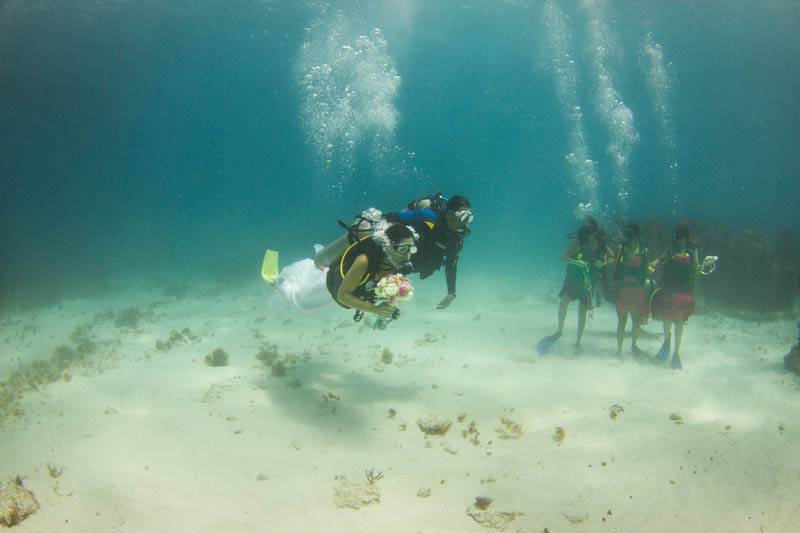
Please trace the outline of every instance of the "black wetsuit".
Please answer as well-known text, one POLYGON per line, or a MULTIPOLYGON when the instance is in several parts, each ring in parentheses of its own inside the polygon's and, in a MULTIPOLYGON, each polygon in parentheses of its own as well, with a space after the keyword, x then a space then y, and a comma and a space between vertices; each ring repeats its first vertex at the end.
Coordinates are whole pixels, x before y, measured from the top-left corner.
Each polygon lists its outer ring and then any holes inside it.
POLYGON ((457 266, 460 252, 463 245, 463 239, 461 235, 449 230, 444 220, 444 215, 440 210, 426 209, 402 211, 395 213, 388 213, 384 216, 388 221, 402 224, 412 227, 419 236, 417 243, 417 253, 412 256, 411 261, 412 267, 411 272, 419 273, 421 279, 425 279, 437 271, 444 265, 448 294, 456 295, 457 266))
POLYGON ((362 301, 373 303, 375 299, 374 292, 375 283, 379 280, 379 273, 384 257, 382 252, 369 236, 347 248, 345 252, 331 264, 326 277, 326 285, 333 299, 342 307, 349 308, 338 301, 337 294, 344 277, 351 267, 357 257, 362 254, 366 254, 369 261, 368 270, 356 288, 353 294, 362 301))

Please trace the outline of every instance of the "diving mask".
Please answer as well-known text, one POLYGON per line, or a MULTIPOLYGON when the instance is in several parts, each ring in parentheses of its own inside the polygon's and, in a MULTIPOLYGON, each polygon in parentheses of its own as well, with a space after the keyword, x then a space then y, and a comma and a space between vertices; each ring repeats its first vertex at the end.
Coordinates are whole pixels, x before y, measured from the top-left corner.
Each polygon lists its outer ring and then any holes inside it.
POLYGON ((417 247, 412 239, 408 239, 395 244, 391 244, 386 248, 387 256, 392 265, 399 267, 409 262, 412 254, 416 253, 417 247))
POLYGON ((473 222, 474 218, 474 214, 468 209, 461 209, 454 212, 454 215, 456 219, 462 227, 466 227, 473 222))
POLYGON ((392 249, 399 254, 410 256, 416 253, 417 249, 416 245, 412 244, 407 244, 403 243, 403 244, 392 245, 392 249))

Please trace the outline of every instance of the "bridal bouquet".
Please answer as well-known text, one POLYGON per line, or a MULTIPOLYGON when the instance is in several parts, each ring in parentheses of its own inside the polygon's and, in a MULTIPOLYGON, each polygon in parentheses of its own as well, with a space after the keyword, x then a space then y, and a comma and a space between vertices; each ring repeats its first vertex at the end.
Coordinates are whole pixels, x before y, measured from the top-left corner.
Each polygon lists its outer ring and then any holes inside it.
POLYGON ((389 304, 396 305, 410 301, 413 297, 414 289, 409 279, 405 276, 401 274, 390 274, 380 279, 375 288, 375 294, 377 298, 387 301, 389 304))

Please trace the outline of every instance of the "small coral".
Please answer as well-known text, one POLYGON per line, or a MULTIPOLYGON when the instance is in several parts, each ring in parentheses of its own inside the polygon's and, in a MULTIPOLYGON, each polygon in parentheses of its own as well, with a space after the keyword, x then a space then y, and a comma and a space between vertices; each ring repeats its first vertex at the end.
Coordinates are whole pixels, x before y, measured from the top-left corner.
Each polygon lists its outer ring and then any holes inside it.
POLYGON ((561 427, 556 427, 554 431, 553 438, 554 442, 555 442, 560 446, 562 445, 566 437, 566 431, 561 427))
POLYGON ((381 355, 381 362, 387 365, 391 364, 393 361, 394 354, 387 348, 384 348, 381 355))
POLYGON ((205 356, 204 361, 206 365, 214 367, 218 367, 227 366, 229 361, 229 355, 222 348, 218 348, 205 356))
POLYGON ((507 510, 494 506, 492 499, 485 497, 477 497, 474 504, 466 510, 466 514, 472 518, 477 523, 484 527, 504 531, 518 516, 524 514, 520 512, 507 510))
POLYGON ((476 508, 483 510, 487 510, 493 502, 491 498, 483 496, 479 496, 475 498, 475 502, 474 504, 476 508))
POLYGON ((282 377, 286 375, 288 369, 286 365, 283 361, 279 360, 272 365, 270 374, 274 377, 282 377))
POLYGON ((368 483, 372 485, 384 477, 383 471, 377 471, 376 473, 374 467, 373 469, 365 470, 365 476, 368 483))
POLYGON ((277 344, 271 343, 266 343, 261 346, 259 351, 255 357, 267 366, 271 366, 277 361, 279 356, 278 352, 278 348, 277 344))

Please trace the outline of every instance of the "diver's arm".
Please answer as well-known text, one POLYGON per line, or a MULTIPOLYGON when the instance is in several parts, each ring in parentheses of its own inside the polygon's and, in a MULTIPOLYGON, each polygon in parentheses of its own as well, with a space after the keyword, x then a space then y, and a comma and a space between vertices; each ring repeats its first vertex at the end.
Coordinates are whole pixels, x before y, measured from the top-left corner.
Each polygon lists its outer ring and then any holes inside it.
POLYGON ((369 258, 364 254, 360 254, 355 260, 345 275, 341 283, 337 292, 336 298, 338 302, 347 307, 353 308, 376 314, 384 318, 388 318, 392 315, 393 309, 387 313, 386 306, 376 306, 357 297, 354 293, 359 283, 367 272, 369 267, 369 258))
POLYGON ((667 260, 672 250, 670 247, 664 253, 648 265, 650 272, 654 272, 659 266, 667 260))
POLYGON ((456 297, 456 291, 457 269, 459 254, 461 247, 460 245, 452 245, 448 250, 445 260, 445 275, 448 293, 441 302, 437 305, 437 309, 443 309, 449 306, 456 297))
POLYGON ((572 259, 572 255, 576 252, 579 247, 578 241, 573 241, 563 254, 561 259, 569 264, 577 266, 582 266, 586 264, 585 262, 580 260, 572 259))
POLYGON ((605 265, 611 265, 615 263, 617 257, 615 253, 611 247, 607 245, 606 246, 606 254, 605 265))
POLYGON ((457 267, 459 258, 459 251, 455 250, 447 255, 445 262, 445 273, 448 295, 456 296, 457 267))
POLYGON ((405 224, 411 224, 415 222, 427 222, 425 221, 435 222, 437 219, 435 212, 430 209, 424 209, 394 212, 384 214, 384 218, 390 222, 405 224))
POLYGON ((693 269, 696 275, 701 272, 701 265, 699 259, 699 253, 697 248, 694 248, 691 253, 691 258, 693 269))

